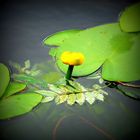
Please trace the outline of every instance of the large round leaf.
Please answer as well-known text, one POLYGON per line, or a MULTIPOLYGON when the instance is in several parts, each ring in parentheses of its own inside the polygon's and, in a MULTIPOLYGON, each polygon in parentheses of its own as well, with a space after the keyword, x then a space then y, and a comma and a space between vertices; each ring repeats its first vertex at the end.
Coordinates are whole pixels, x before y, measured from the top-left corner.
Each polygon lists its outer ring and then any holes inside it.
POLYGON ((87 75, 97 70, 104 62, 110 55, 118 46, 118 45, 123 44, 123 40, 116 38, 118 36, 124 36, 129 33, 125 33, 121 31, 119 25, 116 23, 112 23, 114 24, 107 24, 99 26, 82 31, 78 33, 72 37, 64 41, 57 49, 56 58, 58 67, 63 71, 66 72, 68 67, 68 66, 62 63, 60 59, 61 54, 66 51, 70 51, 79 52, 83 53, 85 57, 85 60, 83 64, 79 66, 76 66, 74 67, 73 76, 80 76, 87 75), (115 37, 116 41, 116 45, 112 46, 111 40, 115 37))
POLYGON ((123 31, 128 32, 135 32, 140 31, 140 3, 136 3, 138 4, 135 4, 125 9, 122 13, 120 17, 120 27, 121 27, 123 31))
POLYGON ((43 41, 45 45, 53 45, 58 46, 62 44, 64 40, 68 39, 69 38, 75 34, 81 31, 82 30, 75 29, 77 30, 71 29, 73 30, 67 30, 58 32, 44 39, 44 41, 43 41))
MULTIPOLYGON (((107 60, 103 65, 102 70, 102 77, 107 80, 114 81, 119 81, 128 82, 138 80, 140 80, 140 61, 139 63, 140 57, 140 34, 129 34, 126 36, 121 36, 121 39, 125 41, 126 39, 126 44, 125 42, 123 46, 118 46, 118 47, 114 52, 107 60)), ((114 35, 114 39, 112 43, 113 46, 116 46, 117 41, 114 35)))
POLYGON ((9 72, 8 68, 4 65, 5 64, 0 63, 0 98, 2 96, 6 89, 8 85, 10 79, 9 72))
POLYGON ((25 94, 18 95, 14 95, 12 96, 7 98, 0 101, 0 119, 6 119, 20 115, 28 112, 32 110, 33 106, 34 107, 41 101, 42 97, 41 95, 33 93, 27 93, 25 94))

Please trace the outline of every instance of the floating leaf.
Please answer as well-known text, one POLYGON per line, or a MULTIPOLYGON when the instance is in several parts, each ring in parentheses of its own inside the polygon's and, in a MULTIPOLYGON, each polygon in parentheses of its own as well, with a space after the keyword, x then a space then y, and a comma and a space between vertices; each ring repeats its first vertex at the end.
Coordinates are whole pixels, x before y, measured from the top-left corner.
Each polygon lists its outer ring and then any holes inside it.
POLYGON ((64 41, 65 40, 69 38, 75 34, 81 31, 82 30, 76 30, 72 29, 74 30, 67 30, 58 32, 44 39, 44 41, 43 41, 45 45, 53 45, 57 46, 61 45, 64 41))
POLYGON ((128 32, 136 32, 140 31, 140 3, 137 3, 135 4, 131 6, 130 6, 123 11, 120 17, 120 26, 123 31, 128 32))
POLYGON ((41 101, 42 97, 43 96, 33 93, 25 93, 27 94, 14 95, 0 101, 0 119, 6 119, 21 115, 22 114, 24 114, 32 110, 33 106, 34 107, 41 101))
POLYGON ((72 105, 75 103, 76 99, 76 95, 74 94, 69 94, 67 101, 67 104, 72 105))
POLYGON ((35 92, 40 94, 44 96, 53 97, 57 95, 57 93, 52 91, 44 90, 36 90, 35 92))
POLYGON ((120 28, 118 24, 114 23, 115 24, 108 24, 99 26, 92 28, 87 29, 80 32, 74 35, 68 39, 63 42, 57 49, 56 57, 56 61, 58 66, 62 71, 66 73, 67 71, 67 65, 63 64, 61 60, 60 59, 61 54, 66 51, 69 51, 80 52, 85 56, 85 60, 83 64, 74 68, 74 70, 72 74, 74 76, 80 76, 87 75, 96 71, 111 54, 114 49, 116 49, 118 44, 116 44, 115 48, 110 42, 110 41, 112 38, 113 37, 120 34, 121 35, 126 33, 121 32, 120 28))
POLYGON ((42 99, 41 103, 46 103, 51 101, 54 100, 54 96, 48 96, 50 97, 46 97, 42 99))
POLYGON ((6 89, 9 83, 10 78, 9 74, 9 70, 8 69, 4 64, 0 63, 0 98, 2 96, 6 89))
POLYGON ((80 93, 76 94, 76 102, 80 105, 82 105, 85 101, 85 97, 83 93, 80 93))
MULTIPOLYGON (((122 36, 121 39, 126 40, 126 44, 125 42, 123 46, 118 46, 117 50, 106 60, 102 68, 102 75, 103 79, 110 81, 119 81, 128 82, 133 81, 140 80, 140 64, 138 60, 140 60, 140 34, 131 34, 127 36, 122 36)), ((116 39, 114 38, 112 41, 112 45, 114 45, 116 39), (114 39, 114 43, 113 41, 114 39)))
POLYGON ((25 89, 26 88, 26 84, 14 82, 10 82, 4 94, 4 98, 12 95, 25 89))
POLYGON ((85 97, 86 101, 90 104, 93 104, 95 100, 95 97, 93 92, 87 92, 85 93, 85 97))

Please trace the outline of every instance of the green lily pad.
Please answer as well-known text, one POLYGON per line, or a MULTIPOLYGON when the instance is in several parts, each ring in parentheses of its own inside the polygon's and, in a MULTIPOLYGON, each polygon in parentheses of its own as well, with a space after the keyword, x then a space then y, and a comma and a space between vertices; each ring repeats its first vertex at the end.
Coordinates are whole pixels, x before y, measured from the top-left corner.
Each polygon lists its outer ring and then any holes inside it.
POLYGON ((25 89, 26 88, 26 84, 14 82, 10 82, 4 94, 4 97, 7 97, 12 95, 25 89))
POLYGON ((8 85, 10 80, 9 71, 8 69, 4 64, 0 63, 0 98, 2 96, 6 89, 8 85))
POLYGON ((82 76, 87 75, 97 70, 110 55, 111 54, 113 50, 117 48, 117 43, 114 49, 111 44, 110 41, 113 37, 118 35, 121 34, 127 34, 122 32, 121 31, 119 25, 116 23, 112 23, 114 24, 107 24, 88 29, 80 32, 74 35, 70 38, 66 40, 57 48, 56 59, 58 67, 64 72, 66 73, 68 66, 62 63, 62 62, 60 59, 61 54, 66 51, 70 51, 79 52, 83 53, 85 57, 85 60, 83 64, 79 66, 76 66, 74 67, 73 76, 82 76))
POLYGON ((25 93, 27 94, 14 95, 5 99, 1 100, 0 103, 0 119, 6 119, 21 115, 26 113, 32 110, 32 108, 36 106, 37 104, 41 102, 42 96, 34 93, 25 93))
MULTIPOLYGON (((121 38, 125 40, 127 37, 127 41, 125 46, 125 42, 123 46, 118 46, 117 50, 109 57, 103 65, 102 70, 102 76, 105 80, 114 81, 119 81, 128 82, 138 80, 140 80, 140 62, 139 64, 140 56, 140 34, 128 34, 128 36, 122 36, 121 38)), ((116 45, 114 44, 112 43, 112 45, 116 45)), ((115 41, 114 42, 115 44, 115 41)))
POLYGON ((135 32, 140 31, 140 3, 137 3, 135 4, 131 6, 130 6, 123 11, 120 17, 120 26, 123 31, 128 32, 135 32))
POLYGON ((44 41, 43 41, 45 45, 53 45, 57 46, 61 45, 64 41, 65 40, 69 38, 75 34, 81 31, 82 30, 75 29, 77 30, 72 29, 74 30, 67 30, 58 32, 44 39, 44 41))

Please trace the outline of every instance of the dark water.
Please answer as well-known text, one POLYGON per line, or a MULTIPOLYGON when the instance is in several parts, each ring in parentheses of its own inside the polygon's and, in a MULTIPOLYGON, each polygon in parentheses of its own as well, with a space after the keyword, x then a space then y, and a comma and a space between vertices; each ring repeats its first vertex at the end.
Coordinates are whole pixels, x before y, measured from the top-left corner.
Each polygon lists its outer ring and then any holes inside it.
MULTIPOLYGON (((93 0, 63 1, 14 1, 1 1, 0 6, 0 61, 6 63, 10 60, 22 63, 27 59, 30 59, 33 64, 51 59, 48 55, 48 48, 43 47, 42 40, 47 36, 55 32, 67 29, 83 29, 97 25, 100 25, 105 23, 116 22, 118 19, 118 15, 123 8, 136 1, 125 0, 121 1, 105 0, 91 1, 93 0)), ((0 139, 5 140, 26 140, 30 139, 37 140, 47 140, 51 139, 62 140, 74 140, 78 139, 83 140, 105 140, 109 139, 122 140, 128 140, 126 139, 136 140, 140 139, 139 133, 140 127, 140 102, 129 98, 112 88, 106 88, 109 94, 105 99, 105 102, 97 102, 91 106, 87 104, 83 105, 84 106, 75 105, 71 107, 65 104, 56 106, 54 102, 40 105, 31 112, 23 116, 0 122, 0 139)), ((85 86, 89 87, 98 81, 88 80, 81 78, 80 81, 85 86)))

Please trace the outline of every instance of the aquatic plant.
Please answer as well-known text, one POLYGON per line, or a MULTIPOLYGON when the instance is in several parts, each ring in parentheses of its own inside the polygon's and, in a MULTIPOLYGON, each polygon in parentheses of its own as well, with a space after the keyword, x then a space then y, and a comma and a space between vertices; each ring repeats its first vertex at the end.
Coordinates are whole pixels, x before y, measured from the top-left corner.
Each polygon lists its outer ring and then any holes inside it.
POLYGON ((56 33, 44 39, 44 44, 48 46, 58 46, 60 47, 55 47, 51 53, 52 56, 56 59, 56 63, 59 68, 65 73, 67 72, 67 67, 60 59, 61 54, 66 51, 80 52, 84 55, 85 59, 84 64, 76 67, 73 73, 73 76, 85 76, 90 74, 94 72, 100 68, 102 69, 101 74, 104 80, 112 81, 131 82, 136 80, 140 80, 140 64, 138 61, 140 58, 139 54, 140 50, 139 43, 140 45, 140 38, 139 27, 140 29, 139 18, 140 4, 138 3, 127 8, 121 15, 118 23, 114 23, 102 25, 87 29, 79 31, 75 30, 67 30, 56 33), (128 32, 131 31, 131 33, 128 32))
POLYGON ((59 69, 65 73, 66 73, 66 76, 62 75, 60 71, 55 70, 51 71, 51 65, 46 68, 46 64, 36 64, 31 66, 30 60, 26 60, 23 67, 17 63, 11 61, 10 64, 15 70, 17 72, 10 73, 8 68, 4 64, 0 63, 0 119, 6 119, 14 117, 31 111, 34 107, 40 103, 46 103, 54 100, 57 105, 60 104, 65 103, 69 105, 73 105, 75 104, 82 105, 86 102, 91 105, 96 101, 103 101, 108 94, 104 89, 105 87, 115 88, 120 91, 124 94, 134 99, 139 99, 139 95, 135 94, 132 90, 131 93, 125 89, 124 89, 119 85, 134 87, 140 87, 139 85, 135 85, 128 83, 133 81, 140 80, 140 63, 136 60, 140 59, 139 53, 140 51, 139 43, 140 45, 140 35, 139 16, 140 3, 134 5, 127 8, 121 15, 118 23, 114 23, 102 25, 95 27, 83 30, 68 30, 59 32, 52 35, 48 37, 44 40, 44 45, 58 46, 60 47, 51 48, 49 54, 54 58, 59 69), (79 77, 82 76, 86 76, 87 79, 98 79, 99 84, 95 84, 89 88, 85 87, 75 80, 74 77, 79 77), (131 17, 134 17, 132 21, 128 22, 131 17))

